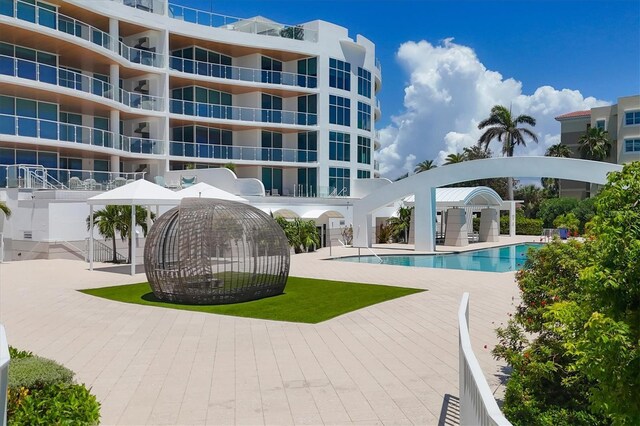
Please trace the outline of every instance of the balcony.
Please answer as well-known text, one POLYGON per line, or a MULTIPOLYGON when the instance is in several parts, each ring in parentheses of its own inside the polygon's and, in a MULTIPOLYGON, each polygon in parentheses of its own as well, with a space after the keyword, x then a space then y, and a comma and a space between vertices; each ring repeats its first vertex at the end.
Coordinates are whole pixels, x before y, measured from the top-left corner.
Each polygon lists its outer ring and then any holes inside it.
POLYGON ((0 183, 4 179, 3 186, 9 188, 40 189, 82 190, 93 191, 108 190, 144 178, 145 172, 117 172, 71 169, 52 168, 39 165, 15 164, 17 165, 0 166, 0 170, 5 169, 0 178, 0 183))
POLYGON ((164 12, 164 8, 165 0, 115 0, 123 3, 124 5, 145 11, 162 15, 164 12))
POLYGON ((163 98, 131 92, 119 88, 119 97, 114 95, 113 86, 109 83, 77 72, 54 66, 8 56, 0 55, 0 74, 54 85, 75 90, 120 102, 128 107, 161 112, 164 108, 163 98))
MULTIPOLYGON (((6 16, 39 25, 71 35, 82 39, 109 50, 114 47, 114 42, 110 34, 74 18, 58 13, 55 7, 46 5, 44 3, 32 4, 20 0, 16 0, 12 3, 4 1, 0 2, 0 15, 6 16)), ((155 67, 164 67, 164 56, 154 52, 130 47, 119 41, 118 50, 119 54, 130 62, 155 67)))
POLYGON ((307 41, 314 42, 318 42, 318 31, 307 29, 300 25, 287 25, 281 24, 259 17, 246 19, 224 15, 214 13, 178 5, 169 1, 169 17, 180 20, 200 25, 245 33, 307 41))
POLYGON ((115 149, 129 153, 162 155, 164 151, 163 141, 143 138, 132 137, 121 135, 117 139, 112 132, 100 129, 48 120, 12 115, 0 114, 0 134, 33 138, 61 142, 68 142, 97 147, 115 149))
POLYGON ((313 126, 317 125, 317 114, 305 113, 293 111, 276 110, 242 107, 238 107, 215 104, 201 103, 174 99, 170 99, 170 112, 175 114, 227 120, 233 120, 253 122, 313 126))
POLYGON ((229 160, 244 160, 248 161, 308 163, 317 162, 317 151, 280 148, 269 148, 238 146, 216 145, 194 143, 176 142, 171 141, 170 144, 170 155, 175 156, 184 157, 229 160))
POLYGON ((379 171, 379 162, 378 160, 374 160, 374 169, 375 171, 379 171))
POLYGON ((271 71, 216 64, 187 59, 171 56, 169 63, 170 69, 191 74, 195 74, 203 76, 233 80, 260 83, 274 84, 286 86, 291 86, 307 88, 317 88, 317 77, 300 74, 277 71, 271 71))

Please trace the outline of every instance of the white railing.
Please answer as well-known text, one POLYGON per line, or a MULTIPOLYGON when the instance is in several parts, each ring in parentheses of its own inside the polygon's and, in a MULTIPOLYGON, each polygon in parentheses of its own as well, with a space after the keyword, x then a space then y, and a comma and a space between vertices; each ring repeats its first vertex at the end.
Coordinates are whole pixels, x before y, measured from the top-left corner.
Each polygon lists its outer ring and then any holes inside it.
POLYGON ((317 77, 301 74, 279 71, 265 70, 212 63, 199 61, 172 56, 171 55, 169 63, 170 69, 186 73, 218 78, 243 81, 312 88, 317 88, 317 77))
POLYGON ((216 159, 235 160, 261 161, 306 163, 317 162, 317 151, 282 148, 269 148, 240 146, 222 145, 172 141, 170 144, 170 155, 174 156, 216 159))
POLYGON ((164 12, 164 0, 115 0, 121 2, 125 5, 145 11, 162 15, 164 12))
POLYGON ((458 313, 459 341, 459 384, 460 406, 460 422, 462 426, 469 425, 492 426, 511 426, 510 422, 504 417, 497 404, 472 349, 469 332, 469 293, 464 293, 461 302, 458 313))
POLYGON ((91 190, 95 191, 112 189, 143 178, 146 172, 115 172, 88 170, 52 168, 39 165, 16 164, 12 165, 1 166, 5 171, 6 188, 44 189, 91 190))
POLYGON ((133 108, 157 111, 164 110, 164 103, 163 98, 119 89, 120 97, 114 96, 113 85, 102 80, 63 68, 4 55, 0 55, 0 74, 41 82, 75 90, 113 100, 118 101, 127 106, 133 108))
POLYGON ((8 377, 8 373, 10 358, 8 345, 4 326, 0 324, 0 426, 6 426, 7 422, 7 397, 8 377))
POLYGON ((288 25, 276 23, 272 21, 256 18, 251 18, 247 19, 224 15, 196 9, 175 4, 169 1, 169 17, 200 25, 247 33, 269 36, 279 37, 314 42, 318 42, 318 31, 307 29, 300 25, 288 25))
POLYGON ((151 50, 141 49, 129 46, 119 41, 119 52, 122 57, 133 63, 155 67, 164 67, 164 55, 151 50))
POLYGON ((308 125, 312 126, 317 125, 317 114, 283 110, 264 109, 216 104, 203 103, 174 99, 170 99, 170 112, 176 114, 219 119, 271 123, 276 123, 298 125, 308 125))

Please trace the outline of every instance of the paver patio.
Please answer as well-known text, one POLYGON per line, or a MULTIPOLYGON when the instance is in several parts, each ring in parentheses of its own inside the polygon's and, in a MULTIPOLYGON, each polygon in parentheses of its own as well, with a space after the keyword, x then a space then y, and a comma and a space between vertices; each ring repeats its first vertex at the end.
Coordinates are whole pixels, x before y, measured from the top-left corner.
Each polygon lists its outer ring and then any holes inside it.
MULTIPOLYGON (((429 291, 379 304, 314 325, 240 318, 120 303, 81 294, 78 289, 146 281, 143 273, 133 276, 101 270, 90 272, 84 262, 65 260, 38 260, 0 264, 0 321, 5 325, 10 344, 55 359, 77 372, 77 380, 91 386, 102 404, 102 424, 432 424, 445 423, 446 403, 458 397, 457 309, 463 292, 471 292, 471 333, 475 352, 493 389, 498 389, 502 366, 491 358, 490 349, 496 341, 493 329, 512 312, 518 295, 513 273, 490 273, 335 262, 321 259, 329 255, 328 248, 316 253, 292 256, 291 275, 422 288, 429 291)), ((333 248, 333 254, 355 254, 355 249, 333 248)), ((500 244, 516 241, 505 237, 500 244)))

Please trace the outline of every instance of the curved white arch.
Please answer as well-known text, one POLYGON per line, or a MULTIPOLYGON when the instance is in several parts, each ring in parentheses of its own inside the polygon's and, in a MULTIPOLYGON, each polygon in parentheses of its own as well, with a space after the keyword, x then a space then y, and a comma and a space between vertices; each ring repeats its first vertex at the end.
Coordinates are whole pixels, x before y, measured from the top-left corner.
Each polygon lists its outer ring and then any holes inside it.
POLYGON ((371 222, 371 215, 374 210, 415 193, 415 218, 425 218, 415 223, 416 249, 433 251, 435 244, 433 237, 434 233, 435 204, 435 188, 455 183, 480 179, 507 177, 544 177, 573 180, 601 184, 606 183, 608 173, 623 170, 621 165, 587 160, 547 157, 503 157, 471 161, 440 167, 423 172, 385 186, 354 202, 353 216, 354 234, 354 246, 364 247, 370 246, 371 222))
POLYGON ((316 210, 312 210, 308 211, 300 216, 304 219, 313 219, 315 220, 325 216, 329 218, 344 218, 343 214, 335 210, 329 209, 318 209, 316 210))
MULTIPOLYGON (((474 204, 498 206, 502 205, 503 201, 499 194, 490 187, 482 186, 474 187, 436 188, 436 203, 447 205, 470 205, 474 204)), ((412 195, 404 198, 404 201, 410 203, 415 202, 415 196, 412 195)))

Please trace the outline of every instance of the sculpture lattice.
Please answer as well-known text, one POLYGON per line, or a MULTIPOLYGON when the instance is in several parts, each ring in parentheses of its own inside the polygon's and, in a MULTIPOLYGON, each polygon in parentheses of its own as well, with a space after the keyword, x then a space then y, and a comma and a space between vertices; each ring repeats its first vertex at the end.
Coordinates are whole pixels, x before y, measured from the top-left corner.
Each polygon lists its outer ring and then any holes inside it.
POLYGON ((150 230, 146 240, 144 259, 146 274, 154 294, 159 299, 172 302, 192 304, 227 304, 257 299, 279 294, 284 291, 289 270, 290 251, 287 239, 281 227, 270 217, 256 208, 246 204, 231 201, 201 198, 185 198, 181 203, 158 218, 150 230))

